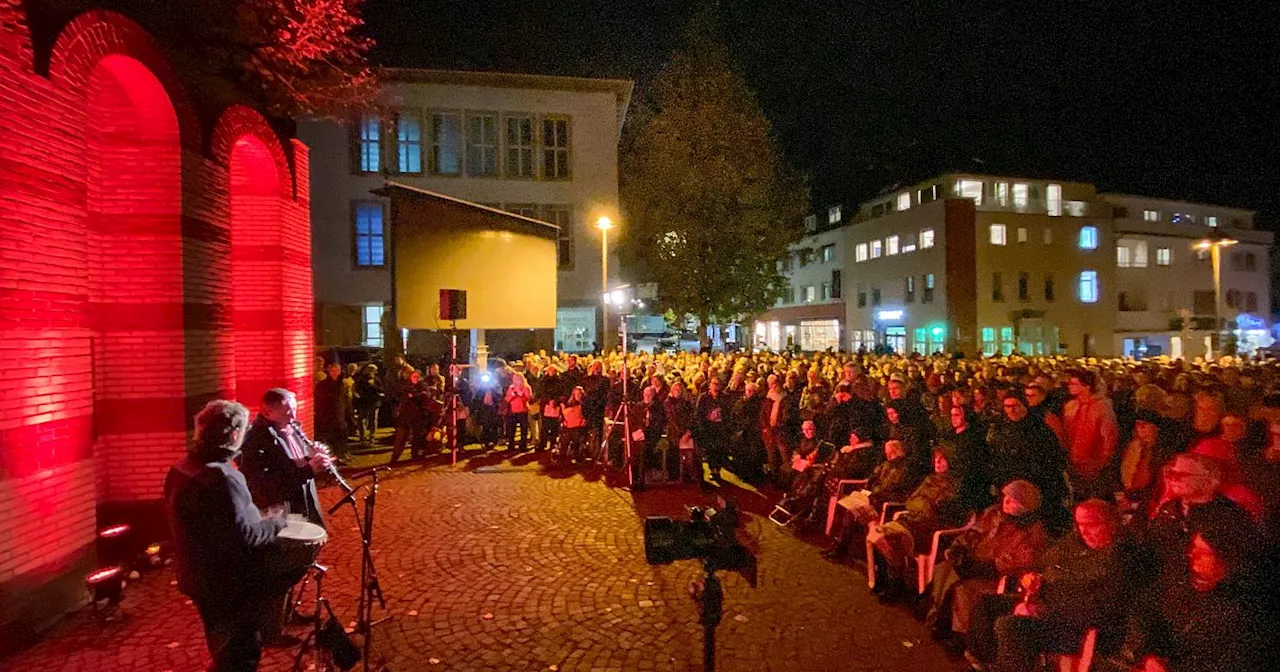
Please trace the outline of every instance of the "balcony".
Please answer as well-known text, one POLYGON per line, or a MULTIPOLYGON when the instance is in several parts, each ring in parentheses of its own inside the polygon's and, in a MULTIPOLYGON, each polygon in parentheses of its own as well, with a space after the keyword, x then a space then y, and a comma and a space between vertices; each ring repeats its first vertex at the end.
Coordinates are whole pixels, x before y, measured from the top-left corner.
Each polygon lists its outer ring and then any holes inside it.
MULTIPOLYGON (((1011 197, 1003 205, 988 194, 983 199, 982 203, 977 206, 977 210, 983 212, 1004 212, 1024 214, 1048 214, 1048 199, 1040 198, 1028 199, 1023 203, 1015 204, 1011 197)), ((1089 204, 1083 201, 1076 201, 1062 200, 1061 205, 1061 216, 1068 217, 1085 217, 1089 215, 1090 209, 1089 204)))

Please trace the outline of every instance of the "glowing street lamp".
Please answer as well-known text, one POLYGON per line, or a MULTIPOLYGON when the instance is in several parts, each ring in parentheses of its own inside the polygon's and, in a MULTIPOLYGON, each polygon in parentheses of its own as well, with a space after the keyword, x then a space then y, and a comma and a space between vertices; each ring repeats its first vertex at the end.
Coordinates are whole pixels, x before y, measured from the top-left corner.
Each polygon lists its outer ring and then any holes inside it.
MULTIPOLYGON (((608 233, 614 226, 613 220, 606 216, 601 216, 594 225, 601 231, 602 293, 607 297, 609 292, 608 285, 608 265, 607 261, 608 233)), ((602 326, 601 345, 603 353, 609 352, 609 342, 608 299, 602 303, 602 326)))
MULTIPOLYGON (((1194 245, 1194 249, 1203 252, 1208 251, 1211 256, 1214 290, 1214 331, 1218 334, 1219 343, 1222 339, 1222 325, 1221 312, 1222 294, 1221 271, 1221 249, 1237 244, 1239 241, 1216 230, 1213 234, 1199 241, 1194 245)), ((1213 347, 1208 351, 1209 359, 1213 359, 1213 347)))

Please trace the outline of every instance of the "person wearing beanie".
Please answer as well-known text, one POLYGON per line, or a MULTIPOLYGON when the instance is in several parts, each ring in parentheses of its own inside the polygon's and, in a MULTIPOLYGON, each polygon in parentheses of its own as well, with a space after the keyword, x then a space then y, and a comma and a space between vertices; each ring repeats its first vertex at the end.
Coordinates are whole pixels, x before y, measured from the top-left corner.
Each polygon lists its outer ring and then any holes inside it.
POLYGON ((1041 514, 1042 497, 1039 487, 1026 480, 1014 480, 1003 486, 1001 500, 984 511, 978 518, 974 527, 958 538, 946 552, 946 560, 935 567, 932 589, 932 607, 926 621, 936 637, 945 638, 952 635, 963 638, 969 630, 971 611, 984 594, 994 593, 1000 577, 1014 575, 1034 568, 1048 546, 1049 538, 1041 514))

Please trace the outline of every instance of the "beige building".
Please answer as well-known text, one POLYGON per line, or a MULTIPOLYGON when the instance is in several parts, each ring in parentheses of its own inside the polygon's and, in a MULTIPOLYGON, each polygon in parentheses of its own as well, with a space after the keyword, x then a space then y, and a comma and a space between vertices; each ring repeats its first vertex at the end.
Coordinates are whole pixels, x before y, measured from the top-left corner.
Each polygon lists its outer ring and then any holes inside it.
POLYGON ((1254 214, 1248 210, 1177 201, 1105 193, 1101 198, 1111 207, 1116 239, 1116 318, 1115 351, 1128 357, 1164 354, 1174 357, 1198 357, 1233 342, 1237 350, 1247 352, 1269 344, 1270 289, 1269 256, 1274 234, 1254 229, 1254 214))
MULTIPOLYGON (((1214 330, 1214 254, 1221 253, 1219 306, 1224 328, 1237 334, 1242 350, 1267 344, 1270 234, 1253 230, 1252 213, 1236 209, 1098 193, 1092 184, 956 173, 887 192, 861 205, 848 222, 832 230, 814 233, 796 246, 806 256, 835 243, 838 263, 822 271, 840 278, 843 312, 841 346, 853 350, 888 345, 898 352, 961 351, 967 353, 1157 356, 1204 356, 1210 346, 1221 352, 1214 330), (1206 236, 1216 233, 1233 245, 1208 245, 1206 236)), ((788 273, 793 289, 755 326, 757 342, 787 331, 787 320, 818 319, 826 308, 806 287, 817 282, 798 264, 788 273)))
MULTIPOLYGON (((633 89, 630 81, 511 74, 429 70, 391 69, 384 71, 380 111, 346 123, 317 121, 299 123, 298 136, 312 148, 312 260, 317 307, 316 341, 328 345, 383 344, 379 322, 392 297, 387 202, 369 192, 390 180, 559 225, 557 320, 553 347, 573 351, 589 350, 598 339, 601 278, 601 233, 591 225, 601 216, 616 217, 618 206, 618 140, 633 89)), ((519 273, 519 268, 495 264, 489 273, 519 273)))

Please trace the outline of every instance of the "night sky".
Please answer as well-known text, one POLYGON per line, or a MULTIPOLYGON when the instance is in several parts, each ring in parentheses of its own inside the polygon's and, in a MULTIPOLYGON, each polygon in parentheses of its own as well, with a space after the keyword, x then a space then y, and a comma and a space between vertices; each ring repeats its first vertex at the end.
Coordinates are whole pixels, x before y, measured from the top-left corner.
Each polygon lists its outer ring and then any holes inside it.
MULTIPOLYGON (((888 188, 952 169, 1094 182, 1102 190, 1184 199, 1257 209, 1261 227, 1280 230, 1280 23, 1270 11, 1249 13, 1246 3, 1127 0, 1056 2, 934 1, 734 0, 720 2, 721 31, 775 130, 789 161, 809 175, 815 209, 834 202, 855 203, 888 188)), ((694 0, 368 0, 364 14, 379 45, 374 58, 388 65, 512 71, 634 79, 638 97, 675 47, 695 4, 694 0)))

